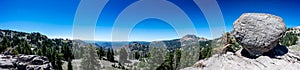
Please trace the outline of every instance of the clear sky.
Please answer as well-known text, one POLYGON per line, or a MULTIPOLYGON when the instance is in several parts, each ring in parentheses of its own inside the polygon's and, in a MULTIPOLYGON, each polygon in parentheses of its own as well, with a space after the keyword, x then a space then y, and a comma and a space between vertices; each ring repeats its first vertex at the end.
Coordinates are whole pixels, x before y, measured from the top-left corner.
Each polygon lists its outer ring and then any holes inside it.
MULTIPOLYGON (((39 32, 46 35, 51 38, 72 38, 72 30, 74 18, 78 6, 81 0, 0 0, 0 29, 6 29, 27 32, 39 32)), ((274 14, 283 18, 285 23, 286 23, 287 27, 291 27, 300 26, 300 0, 217 0, 220 7, 225 21, 226 31, 231 31, 233 22, 243 13, 251 12, 266 13, 274 14)), ((165 40, 179 38, 174 29, 166 22, 161 20, 155 19, 145 19, 137 24, 131 32, 129 39, 130 40, 152 41, 155 40, 165 40)), ((95 40, 104 41, 111 41, 111 33, 114 22, 123 9, 130 5, 138 0, 110 0, 104 8, 102 12, 99 16, 99 20, 102 21, 97 22, 96 29, 95 40)), ((211 37, 209 27, 206 20, 201 11, 195 3, 191 0, 168 0, 171 2, 181 8, 186 13, 193 23, 198 33, 197 36, 209 38, 211 37)))

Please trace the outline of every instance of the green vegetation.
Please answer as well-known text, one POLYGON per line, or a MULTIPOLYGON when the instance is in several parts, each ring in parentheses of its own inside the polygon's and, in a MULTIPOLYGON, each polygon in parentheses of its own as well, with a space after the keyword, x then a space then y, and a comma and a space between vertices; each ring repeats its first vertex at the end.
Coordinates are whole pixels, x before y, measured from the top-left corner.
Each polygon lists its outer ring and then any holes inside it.
POLYGON ((0 44, 0 52, 4 52, 8 47, 11 47, 11 44, 10 39, 9 39, 6 37, 2 37, 3 39, 1 43, 0 41, 1 46, 0 44))
POLYGON ((68 70, 73 70, 72 61, 70 60, 68 60, 68 70))
POLYGON ((169 51, 169 53, 168 51, 165 57, 164 61, 165 62, 161 64, 157 69, 158 70, 174 70, 174 62, 173 64, 174 60, 174 52, 173 51, 169 51))
POLYGON ((98 55, 100 60, 103 60, 101 59, 105 56, 105 52, 103 47, 99 47, 101 48, 97 48, 97 55, 98 55))
POLYGON ((281 38, 280 43, 285 46, 288 46, 295 45, 298 40, 298 39, 297 35, 290 32, 289 32, 285 34, 284 37, 281 38))
POLYGON ((37 55, 45 56, 48 57, 48 58, 52 65, 54 69, 58 70, 62 70, 62 66, 63 62, 62 62, 63 60, 70 61, 72 60, 74 55, 73 55, 71 51, 72 51, 71 46, 71 42, 59 42, 62 40, 45 40, 43 43, 42 47, 38 48, 37 55), (55 43, 61 43, 62 47, 60 49, 59 46, 56 45, 59 45, 55 43), (68 51, 68 53, 65 53, 65 51, 68 51))
POLYGON ((150 68, 148 69, 153 70, 161 65, 164 61, 164 57, 165 53, 164 49, 160 48, 151 48, 150 52, 150 56, 152 56, 148 59, 150 60, 148 61, 150 65, 149 64, 150 68))
POLYGON ((224 47, 226 48, 222 49, 224 51, 221 53, 231 52, 235 53, 237 51, 242 48, 240 46, 234 37, 230 36, 230 33, 227 32, 224 37, 223 39, 224 47))
POLYGON ((0 37, 2 40, 0 43, 0 53, 17 55, 20 54, 31 55, 35 55, 46 56, 49 60, 49 61, 55 70, 62 70, 62 65, 64 60, 66 61, 70 61, 75 58, 74 57, 72 53, 72 41, 68 40, 60 39, 49 39, 45 36, 39 33, 27 33, 14 31, 8 30, 0 30, 2 32, 4 32, 4 34, 1 34, 0 37))
POLYGON ((94 47, 90 45, 91 46, 88 46, 83 56, 83 58, 81 62, 81 66, 82 70, 97 70, 99 69, 95 68, 100 66, 98 61, 96 60, 98 59, 95 47, 94 47))
POLYGON ((167 52, 164 60, 164 64, 163 62, 157 69, 158 70, 178 70, 179 68, 180 60, 181 56, 181 52, 180 49, 174 49, 176 50, 169 51, 167 52))
POLYGON ((74 55, 72 53, 72 47, 71 46, 73 45, 69 44, 63 44, 61 49, 62 53, 63 54, 64 54, 63 58, 64 56, 64 60, 69 61, 72 59, 74 59, 74 55))
POLYGON ((109 48, 106 53, 107 60, 113 62, 114 60, 114 53, 113 49, 111 49, 109 48))
POLYGON ((212 52, 211 41, 203 41, 198 44, 201 44, 199 45, 203 47, 199 48, 199 56, 198 60, 204 59, 209 57, 213 54, 211 54, 212 52))
POLYGON ((211 57, 211 55, 212 47, 204 47, 200 49, 199 55, 199 59, 198 60, 204 59, 210 57, 211 57))
MULTIPOLYGON (((191 66, 196 62, 201 59, 207 58, 211 56, 212 50, 212 41, 201 41, 200 40, 199 45, 194 45, 186 46, 175 48, 176 47, 164 49, 159 47, 154 47, 150 48, 149 52, 144 51, 140 50, 135 50, 139 48, 130 48, 131 47, 136 47, 134 46, 130 46, 129 48, 130 49, 133 54, 127 55, 130 57, 134 57, 134 59, 139 59, 141 62, 135 66, 131 67, 129 67, 129 69, 133 69, 150 70, 179 70, 179 69, 191 66), (136 54, 140 54, 142 52, 146 52, 146 55, 148 52, 148 57, 138 57, 141 56, 136 54)), ((122 47, 119 53, 124 53, 125 49, 123 48, 122 47)), ((123 56, 122 55, 122 54, 120 54, 120 58, 125 57, 127 56, 123 56)), ((165 41, 170 44, 175 42, 176 41, 170 42, 169 42, 165 41)), ((147 48, 142 48, 145 49, 147 48)))
POLYGON ((126 52, 125 48, 121 48, 119 52, 120 56, 119 54, 119 62, 123 64, 124 63, 126 62, 128 57, 128 53, 126 52))
POLYGON ((16 49, 15 54, 17 53, 20 54, 33 55, 34 53, 31 49, 32 47, 23 39, 21 40, 20 41, 16 49))
POLYGON ((174 66, 174 69, 179 70, 180 61, 181 57, 181 50, 180 49, 176 49, 175 51, 175 55, 174 58, 175 56, 174 62, 175 60, 174 64, 175 62, 174 66))
POLYGON ((128 49, 131 51, 126 53, 128 53, 129 60, 130 59, 134 60, 135 59, 139 60, 141 58, 145 58, 149 56, 149 46, 144 44, 141 44, 137 42, 132 42, 134 43, 130 44, 128 49))

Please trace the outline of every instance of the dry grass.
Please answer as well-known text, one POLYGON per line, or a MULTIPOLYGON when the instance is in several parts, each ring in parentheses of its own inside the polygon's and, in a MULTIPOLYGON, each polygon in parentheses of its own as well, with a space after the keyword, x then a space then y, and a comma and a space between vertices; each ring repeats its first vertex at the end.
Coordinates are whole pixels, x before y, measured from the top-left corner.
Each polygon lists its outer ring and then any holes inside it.
POLYGON ((288 48, 296 51, 300 51, 300 45, 292 45, 294 46, 289 46, 288 48))

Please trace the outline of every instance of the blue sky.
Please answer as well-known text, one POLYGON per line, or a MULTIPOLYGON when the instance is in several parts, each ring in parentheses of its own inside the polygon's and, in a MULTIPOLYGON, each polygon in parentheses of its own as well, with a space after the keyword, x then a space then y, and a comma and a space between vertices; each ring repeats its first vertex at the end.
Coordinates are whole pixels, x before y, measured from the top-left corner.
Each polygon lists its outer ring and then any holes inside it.
MULTIPOLYGON (((74 18, 78 6, 81 0, 0 0, 0 29, 7 29, 26 32, 39 32, 46 35, 51 38, 72 38, 72 30, 74 18)), ((300 1, 298 0, 217 0, 217 1, 222 12, 226 27, 226 31, 232 31, 232 23, 243 13, 252 12, 263 13, 267 13, 274 14, 283 18, 288 28, 289 27, 300 26, 300 1)), ((153 41, 154 40, 162 40, 179 38, 174 29, 166 22, 162 20, 154 19, 145 19, 138 23, 135 27, 131 32, 129 36, 129 40, 153 41)), ((104 8, 102 12, 99 16, 99 21, 96 26, 95 33, 95 40, 107 41, 111 41, 111 33, 114 22, 118 16, 128 5, 132 4, 138 0, 110 0, 104 8)), ((195 3, 191 0, 168 0, 183 10, 188 16, 194 24, 198 34, 197 36, 211 38, 210 33, 209 27, 206 20, 201 11, 195 3)))

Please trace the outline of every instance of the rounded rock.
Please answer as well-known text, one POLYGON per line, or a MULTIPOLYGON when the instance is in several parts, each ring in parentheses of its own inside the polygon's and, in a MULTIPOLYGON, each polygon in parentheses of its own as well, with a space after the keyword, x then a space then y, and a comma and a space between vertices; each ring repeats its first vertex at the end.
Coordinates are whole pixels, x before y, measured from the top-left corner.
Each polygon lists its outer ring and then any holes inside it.
POLYGON ((239 44, 243 46, 244 49, 248 51, 251 56, 258 56, 263 54, 264 53, 269 51, 278 45, 280 39, 284 34, 286 30, 286 27, 283 21, 283 19, 277 16, 269 14, 261 13, 244 13, 246 14, 242 14, 234 23, 234 26, 233 35, 236 39, 239 44))

